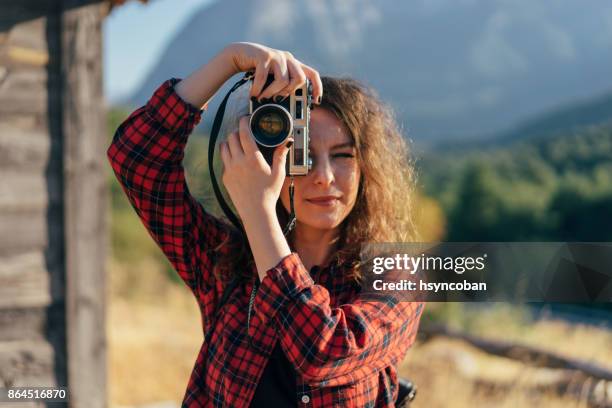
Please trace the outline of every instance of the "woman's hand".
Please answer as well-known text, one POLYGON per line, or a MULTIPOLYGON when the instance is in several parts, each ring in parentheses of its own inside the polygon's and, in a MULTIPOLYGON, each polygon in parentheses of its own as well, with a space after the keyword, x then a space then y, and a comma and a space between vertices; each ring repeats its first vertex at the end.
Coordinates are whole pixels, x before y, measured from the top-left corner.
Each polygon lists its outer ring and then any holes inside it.
POLYGON ((277 95, 285 97, 304 84, 307 77, 313 85, 313 102, 320 103, 323 90, 321 80, 317 71, 296 59, 290 52, 273 49, 259 44, 244 42, 230 44, 223 52, 227 53, 234 67, 234 72, 241 72, 255 70, 255 75, 250 95, 259 99, 268 98, 277 95), (274 74, 274 80, 265 90, 263 89, 269 73, 274 74))
POLYGON ((230 134, 225 141, 221 142, 219 147, 223 168, 222 180, 244 223, 248 222, 250 217, 260 217, 264 211, 267 215, 275 214, 276 203, 279 197, 285 176, 285 166, 287 154, 293 141, 290 137, 285 144, 275 149, 271 166, 267 163, 250 132, 248 116, 240 119, 239 131, 230 134))
POLYGON ((321 80, 317 71, 295 59, 291 53, 270 48, 255 43, 232 43, 226 47, 206 64, 177 84, 175 89, 181 98, 196 107, 204 108, 210 99, 224 83, 236 73, 255 70, 255 77, 251 89, 250 96, 260 98, 268 98, 276 95, 287 96, 304 83, 307 77, 311 82, 313 87, 313 103, 320 103, 323 90, 321 80), (269 73, 274 75, 274 81, 262 92, 269 73))
MULTIPOLYGON (((263 279, 265 272, 276 264, 291 252, 278 221, 275 210, 285 176, 286 155, 293 140, 288 140, 284 146, 276 148, 271 166, 267 163, 251 135, 247 118, 242 118, 238 133, 229 134, 227 141, 220 143, 220 153, 224 169, 222 179, 233 202, 242 219, 260 278, 263 279)), ((176 85, 176 91, 181 98, 195 106, 205 106, 214 93, 233 75, 239 72, 255 70, 255 75, 250 95, 260 99, 275 96, 287 96, 309 79, 313 88, 313 101, 319 105, 323 91, 321 80, 317 71, 295 59, 289 52, 272 49, 258 44, 248 43, 233 43, 226 47, 209 62, 176 85), (270 73, 274 75, 274 81, 264 90, 264 85, 270 73)))
MULTIPOLYGON (((247 117, 240 121, 239 132, 230 134, 226 142, 220 143, 220 152, 224 167, 223 181, 238 211, 243 219, 253 212, 262 209, 275 213, 275 208, 285 175, 285 163, 288 150, 287 145, 275 149, 272 167, 270 167, 259 150, 249 128, 247 117)), ((256 70, 250 95, 260 99, 275 96, 287 96, 305 83, 307 77, 313 85, 313 99, 317 100, 322 94, 321 80, 317 71, 298 61, 289 52, 277 50, 253 43, 233 43, 223 50, 224 59, 232 61, 234 72, 256 70), (270 72, 274 75, 274 81, 262 91, 270 72)))

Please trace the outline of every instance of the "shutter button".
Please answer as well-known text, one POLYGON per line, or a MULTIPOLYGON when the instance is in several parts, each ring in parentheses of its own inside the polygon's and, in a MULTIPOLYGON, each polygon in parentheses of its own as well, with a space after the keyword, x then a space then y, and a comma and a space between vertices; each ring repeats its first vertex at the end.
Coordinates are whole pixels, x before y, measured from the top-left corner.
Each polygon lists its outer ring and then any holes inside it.
POLYGON ((301 399, 304 404, 308 404, 310 401, 310 397, 307 395, 303 395, 301 399))

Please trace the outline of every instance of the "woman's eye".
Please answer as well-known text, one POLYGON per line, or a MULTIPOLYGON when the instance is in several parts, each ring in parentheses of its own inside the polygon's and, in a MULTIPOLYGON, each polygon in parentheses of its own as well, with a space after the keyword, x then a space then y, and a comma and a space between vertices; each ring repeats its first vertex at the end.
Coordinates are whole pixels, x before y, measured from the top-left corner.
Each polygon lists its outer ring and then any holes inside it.
POLYGON ((337 158, 353 158, 354 156, 354 154, 350 153, 337 153, 333 155, 332 156, 332 157, 337 158))

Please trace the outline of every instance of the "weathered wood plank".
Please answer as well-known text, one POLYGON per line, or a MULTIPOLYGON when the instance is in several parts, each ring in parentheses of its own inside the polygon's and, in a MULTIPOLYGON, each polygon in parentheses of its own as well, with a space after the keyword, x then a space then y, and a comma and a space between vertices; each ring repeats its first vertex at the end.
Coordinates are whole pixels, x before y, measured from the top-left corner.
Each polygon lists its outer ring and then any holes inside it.
POLYGON ((30 130, 21 128, 19 123, 12 123, 8 120, 0 124, 0 170, 4 172, 10 169, 22 171, 27 169, 31 172, 41 169, 45 169, 48 163, 51 152, 51 142, 49 132, 43 129, 36 129, 30 130))
POLYGON ((35 19, 23 22, 14 26, 8 33, 8 37, 5 43, 10 46, 32 50, 47 53, 48 49, 48 44, 46 32, 46 21, 45 17, 35 18, 35 19))
POLYGON ((41 134, 48 134, 48 119, 47 112, 40 112, 36 113, 0 113, 0 123, 6 126, 7 130, 12 130, 13 128, 17 128, 23 131, 35 133, 36 132, 41 132, 41 134))
POLYGON ((50 280, 50 276, 46 269, 44 253, 40 251, 7 257, 3 257, 0 266, 0 310, 4 308, 25 307, 38 307, 50 305, 52 298, 50 280))
POLYGON ((0 232, 0 260, 4 257, 37 249, 45 249, 49 257, 52 254, 57 259, 63 250, 63 231, 63 221, 61 217, 61 207, 53 205, 44 210, 38 211, 4 211, 0 212, 0 232), (49 248, 49 243, 53 243, 49 248))
POLYGON ((49 205, 61 205, 62 195, 61 177, 53 174, 46 175, 44 169, 34 173, 30 168, 24 167, 16 167, 16 170, 2 170, 2 183, 0 183, 0 212, 6 212, 43 211, 47 209, 49 205))
MULTIPOLYGON (((47 112, 49 103, 59 103, 59 95, 54 92, 48 93, 49 76, 45 67, 33 67, 22 67, 14 69, 8 69, 3 80, 2 87, 0 90, 0 112, 4 114, 9 113, 18 113, 16 114, 31 113, 37 114, 47 112)), ((6 61, 0 61, 0 65, 6 66, 6 61)))
POLYGON ((55 360, 55 354, 54 349, 49 342, 45 341, 25 340, 22 339, 17 341, 0 342, 0 383, 8 387, 31 386, 52 386, 56 385, 54 372, 55 360))
POLYGON ((0 212, 0 229, 3 233, 0 236, 0 256, 22 250, 25 248, 43 248, 47 246, 48 242, 48 228, 46 214, 43 210, 33 212, 0 212))
MULTIPOLYGON (((98 4, 65 11, 62 23, 62 72, 64 72, 63 109, 65 196, 66 273, 67 285, 68 382, 73 406, 99 408, 107 406, 106 393, 106 351, 105 324, 105 272, 104 267, 106 256, 106 166, 104 153, 106 140, 104 103, 103 99, 101 58, 102 50, 102 21, 105 9, 104 5, 98 4)), ((68 0, 65 5, 74 4, 68 0)))
POLYGON ((47 309, 44 307, 15 307, 4 309, 0 308, 0 342, 15 341, 24 339, 35 340, 44 340, 47 318, 47 309))

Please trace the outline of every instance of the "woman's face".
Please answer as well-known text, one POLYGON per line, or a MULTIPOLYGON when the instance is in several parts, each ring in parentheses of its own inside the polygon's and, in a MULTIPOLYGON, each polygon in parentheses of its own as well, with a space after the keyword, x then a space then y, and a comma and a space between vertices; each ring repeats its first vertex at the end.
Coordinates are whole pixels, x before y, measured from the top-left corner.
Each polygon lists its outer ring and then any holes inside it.
MULTIPOLYGON (((318 108, 311 111, 310 129, 310 156, 312 160, 312 168, 306 176, 294 176, 294 204, 295 212, 298 223, 317 229, 329 230, 338 227, 351 211, 356 201, 360 177, 360 169, 357 162, 356 151, 348 130, 332 112, 322 108, 318 108)), ((281 193, 281 200, 285 208, 289 212, 289 178, 286 177, 281 193)))

